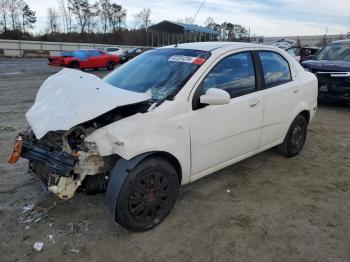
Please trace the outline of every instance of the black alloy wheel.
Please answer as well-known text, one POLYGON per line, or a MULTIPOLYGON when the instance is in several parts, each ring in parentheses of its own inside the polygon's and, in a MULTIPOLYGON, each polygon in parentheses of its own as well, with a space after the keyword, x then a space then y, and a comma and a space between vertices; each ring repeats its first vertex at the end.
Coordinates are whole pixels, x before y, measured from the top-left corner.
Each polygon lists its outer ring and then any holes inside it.
POLYGON ((308 125, 306 120, 304 116, 302 115, 298 115, 294 120, 291 125, 285 138, 284 142, 279 147, 281 151, 284 155, 288 157, 292 157, 300 153, 305 143, 307 135, 307 127, 308 125))
POLYGON ((142 221, 151 221, 155 220, 159 217, 163 216, 167 210, 168 200, 170 198, 171 190, 169 187, 169 183, 171 183, 167 177, 163 173, 159 172, 154 172, 146 175, 140 178, 133 186, 130 192, 128 201, 129 205, 129 210, 132 216, 135 220, 142 221))
POLYGON ((116 206, 116 221, 125 228, 132 231, 146 231, 158 225, 167 217, 174 205, 176 200, 180 185, 178 174, 172 164, 160 157, 148 157, 137 165, 134 169, 130 171, 118 195, 116 206))

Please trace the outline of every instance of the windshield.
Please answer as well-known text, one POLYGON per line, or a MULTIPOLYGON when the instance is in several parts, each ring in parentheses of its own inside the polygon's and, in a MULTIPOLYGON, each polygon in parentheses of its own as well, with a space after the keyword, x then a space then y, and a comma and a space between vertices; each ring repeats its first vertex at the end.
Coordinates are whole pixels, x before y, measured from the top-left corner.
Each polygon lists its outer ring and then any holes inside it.
POLYGON ((152 95, 152 100, 158 101, 173 97, 206 60, 210 56, 210 52, 203 51, 172 48, 167 48, 165 49, 158 49, 149 51, 133 59, 109 75, 105 77, 105 81, 110 84, 119 88, 136 92, 147 92, 149 89, 152 95))
POLYGON ((338 43, 336 44, 331 44, 322 49, 319 54, 314 58, 317 60, 341 60, 350 61, 350 43, 338 43))

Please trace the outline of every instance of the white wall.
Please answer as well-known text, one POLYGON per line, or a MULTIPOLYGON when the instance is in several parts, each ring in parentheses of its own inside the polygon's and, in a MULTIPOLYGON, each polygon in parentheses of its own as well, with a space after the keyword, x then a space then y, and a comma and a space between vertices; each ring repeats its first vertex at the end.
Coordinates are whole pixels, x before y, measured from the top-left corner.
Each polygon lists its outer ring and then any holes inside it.
MULTIPOLYGON (((85 43, 79 43, 57 42, 33 41, 11 40, 0 39, 0 54, 2 53, 1 50, 3 50, 3 56, 13 56, 17 57, 26 56, 42 56, 46 57, 50 55, 59 55, 63 51, 72 51, 78 49, 92 49, 100 47, 112 46, 110 45, 99 44, 85 43)), ((135 46, 126 46, 116 45, 126 50, 135 46)))

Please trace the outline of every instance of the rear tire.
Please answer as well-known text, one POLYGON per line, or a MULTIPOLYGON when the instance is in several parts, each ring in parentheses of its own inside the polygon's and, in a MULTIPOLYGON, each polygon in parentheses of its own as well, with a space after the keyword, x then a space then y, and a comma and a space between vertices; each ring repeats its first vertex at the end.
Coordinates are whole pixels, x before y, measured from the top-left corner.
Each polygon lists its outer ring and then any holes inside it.
POLYGON ((106 66, 107 70, 113 70, 115 67, 116 63, 114 61, 111 61, 107 62, 106 66))
POLYGON ((151 229, 161 223, 168 215, 174 206, 180 185, 178 175, 174 167, 167 161, 160 157, 149 157, 138 164, 134 169, 130 171, 118 195, 116 206, 116 220, 120 225, 129 230, 139 232, 151 229))
POLYGON ((78 69, 80 68, 80 63, 77 61, 72 61, 70 64, 71 68, 78 69))
POLYGON ((284 141, 279 147, 280 152, 287 157, 292 157, 298 155, 301 151, 305 143, 307 135, 307 128, 308 124, 304 116, 300 115, 298 115, 294 120, 291 125, 284 140, 284 141))

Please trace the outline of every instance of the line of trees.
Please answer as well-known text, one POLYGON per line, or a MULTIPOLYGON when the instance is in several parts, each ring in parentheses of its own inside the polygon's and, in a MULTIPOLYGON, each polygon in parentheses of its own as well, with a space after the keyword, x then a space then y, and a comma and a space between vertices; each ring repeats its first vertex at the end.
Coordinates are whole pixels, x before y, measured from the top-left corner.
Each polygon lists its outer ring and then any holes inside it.
POLYGON ((209 17, 208 17, 205 22, 206 27, 210 28, 215 31, 219 32, 219 39, 225 41, 244 41, 249 40, 250 36, 250 30, 241 25, 237 24, 233 24, 229 22, 224 22, 221 24, 216 23, 213 18, 209 17))
POLYGON ((145 8, 140 12, 136 14, 133 14, 134 22, 131 27, 128 27, 126 22, 127 12, 122 6, 109 0, 99 0, 92 4, 91 4, 89 0, 58 0, 59 7, 58 10, 52 8, 48 8, 47 13, 48 24, 47 29, 47 33, 54 33, 59 32, 63 33, 76 32, 80 32, 81 34, 88 33, 102 33, 106 34, 124 30, 132 30, 143 29, 147 30, 151 22, 150 18, 151 14, 151 10, 149 8, 145 8))
POLYGON ((31 10, 28 4, 23 0, 0 0, 0 32, 4 35, 15 39, 23 35, 29 35, 29 30, 32 29, 37 20, 36 16, 35 11, 31 10))
MULTIPOLYGON (((148 8, 144 8, 140 13, 132 14, 133 21, 126 22, 127 14, 127 10, 112 0, 96 0, 92 4, 92 0, 58 0, 58 8, 49 7, 47 10, 47 18, 45 29, 34 35, 31 32, 37 20, 36 14, 24 0, 0 0, 0 38, 51 41, 86 42, 113 44, 151 45, 163 43, 174 37, 165 32, 163 35, 150 33, 149 28, 152 23, 151 18, 152 11, 148 8)), ((228 22, 224 22, 220 24, 216 23, 213 18, 208 17, 204 23, 206 26, 220 33, 214 40, 231 41, 250 41, 250 30, 241 25, 228 22)), ((189 17, 179 18, 178 22, 189 24, 194 24, 193 18, 189 17)), ((325 33, 324 39, 318 44, 321 46, 330 41, 325 33)), ((343 36, 350 38, 350 32, 343 36)), ((199 38, 195 38, 204 41, 203 37, 199 38)), ((189 42, 192 39, 189 33, 189 42)))
POLYGON ((35 13, 24 0, 0 0, 0 38, 11 39, 41 40, 54 41, 67 41, 80 42, 87 41, 91 42, 116 43, 114 42, 125 43, 144 44, 148 43, 147 34, 148 28, 151 24, 150 16, 152 11, 148 8, 144 8, 141 12, 132 15, 134 19, 133 23, 126 23, 127 11, 120 5, 110 0, 98 0, 92 4, 89 0, 58 0, 58 8, 49 7, 47 10, 47 19, 45 29, 36 35, 30 34, 30 29, 34 28, 37 18, 35 13))
MULTIPOLYGON (((148 31, 151 24, 151 9, 145 8, 138 13, 132 15, 133 21, 126 22, 127 10, 112 0, 97 0, 94 2, 87 0, 58 0, 58 8, 47 7, 46 24, 45 28, 35 35, 30 33, 38 19, 35 13, 24 0, 0 0, 0 38, 52 41, 87 42, 119 44, 151 45, 155 42, 160 44, 160 40, 169 39, 169 34, 163 35, 154 35, 148 31)), ((220 24, 215 23, 214 19, 209 17, 205 22, 206 26, 221 33, 216 40, 236 41, 248 39, 249 35, 249 31, 244 27, 240 25, 227 22, 220 24)), ((179 18, 179 22, 194 24, 192 18, 179 18)))
POLYGON ((87 0, 58 0, 59 5, 58 9, 50 8, 47 9, 47 24, 46 33, 61 33, 78 32, 82 34, 87 33, 95 33, 102 32, 105 34, 118 31, 125 27, 126 11, 122 6, 112 2, 109 0, 100 0, 92 4, 87 0))

